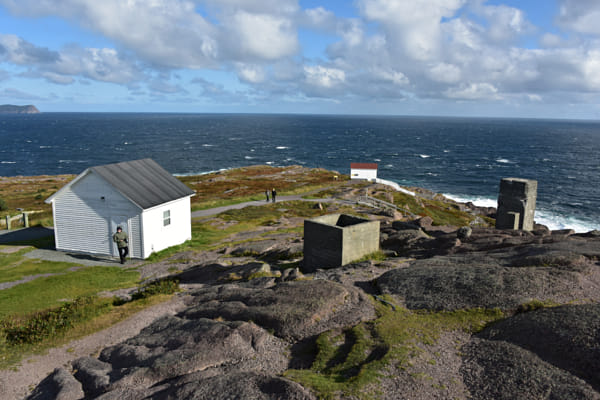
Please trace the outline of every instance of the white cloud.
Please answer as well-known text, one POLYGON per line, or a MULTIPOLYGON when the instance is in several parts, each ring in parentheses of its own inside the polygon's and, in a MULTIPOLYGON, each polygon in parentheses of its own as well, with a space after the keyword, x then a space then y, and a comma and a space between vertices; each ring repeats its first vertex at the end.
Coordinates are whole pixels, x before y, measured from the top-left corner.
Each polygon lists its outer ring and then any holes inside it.
POLYGON ((449 98, 467 100, 490 100, 499 98, 498 94, 498 89, 492 85, 488 83, 472 83, 468 84, 464 84, 457 88, 449 89, 445 91, 445 95, 449 98))
POLYGON ((238 63, 236 66, 238 73, 238 77, 243 81, 254 84, 263 82, 265 79, 265 72, 262 67, 255 65, 246 64, 242 63, 238 63))
POLYGON ((430 60, 436 58, 439 54, 441 42, 441 32, 440 25, 442 18, 449 18, 454 16, 455 12, 464 5, 465 0, 414 0, 410 1, 398 0, 359 0, 359 6, 365 18, 369 21, 379 22, 384 28, 388 42, 395 44, 404 53, 411 58, 417 60, 430 60))
POLYGON ((253 14, 243 11, 237 11, 226 24, 227 30, 229 35, 229 41, 232 54, 240 54, 242 59, 249 57, 251 59, 276 60, 280 58, 292 55, 298 51, 299 47, 295 29, 290 19, 266 14, 253 14))
POLYGON ((58 74, 54 72, 43 72, 41 75, 42 77, 51 82, 56 84, 67 85, 73 83, 75 80, 70 76, 58 74))
POLYGON ((325 9, 324 7, 320 6, 320 7, 309 9, 304 10, 304 14, 301 20, 303 25, 309 27, 313 29, 323 30, 328 31, 334 29, 337 23, 337 18, 334 13, 325 9))
POLYGON ((19 65, 24 65, 55 62, 59 57, 58 53, 51 51, 46 48, 36 46, 15 35, 6 35, 0 34, 0 61, 4 60, 19 65))
POLYGON ((323 88, 331 88, 339 85, 345 82, 346 78, 346 74, 343 70, 335 68, 329 68, 321 66, 305 66, 304 70, 306 78, 306 82, 311 85, 323 88))
POLYGON ((587 53, 585 60, 582 64, 583 73, 590 90, 596 91, 600 90, 600 50, 592 50, 587 53))
POLYGON ((454 65, 442 62, 436 64, 429 68, 428 75, 433 81, 447 83, 451 84, 456 83, 461 79, 461 69, 454 65))
POLYGON ((409 80, 402 72, 388 69, 384 70, 380 69, 376 69, 373 71, 373 75, 382 79, 382 80, 390 82, 396 85, 406 86, 409 82, 409 80))
POLYGON ((5 0, 1 2, 16 14, 34 16, 59 16, 75 22, 86 28, 99 33, 119 43, 153 64, 175 67, 195 68, 216 66, 217 45, 214 39, 216 29, 196 12, 194 3, 190 1, 164 0, 123 0, 63 0, 59 2, 47 0, 5 0))
POLYGON ((534 31, 534 27, 526 18, 522 10, 503 5, 497 6, 485 6, 476 8, 486 19, 489 25, 487 33, 491 40, 499 42, 511 41, 526 33, 530 33, 534 31))
POLYGON ((560 0, 559 5, 559 10, 560 8, 558 19, 563 28, 576 32, 589 34, 600 35, 600 24, 597 22, 600 21, 600 3, 596 0, 560 0))

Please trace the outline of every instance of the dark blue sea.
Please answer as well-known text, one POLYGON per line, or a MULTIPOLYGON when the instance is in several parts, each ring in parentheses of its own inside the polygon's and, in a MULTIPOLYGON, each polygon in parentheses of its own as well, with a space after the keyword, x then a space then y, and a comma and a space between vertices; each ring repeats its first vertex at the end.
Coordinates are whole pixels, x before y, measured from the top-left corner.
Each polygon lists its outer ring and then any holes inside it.
POLYGON ((298 164, 310 167, 321 167, 349 174, 350 162, 375 162, 379 164, 379 177, 409 186, 421 186, 460 200, 495 206, 500 178, 517 177, 539 180, 536 220, 554 229, 567 227, 582 231, 600 228, 600 121, 584 121, 370 116, 262 115, 106 113, 43 113, 35 115, 0 115, 0 176, 55 174, 76 174, 91 166, 150 157, 174 174, 194 174, 256 164, 279 166, 298 164))

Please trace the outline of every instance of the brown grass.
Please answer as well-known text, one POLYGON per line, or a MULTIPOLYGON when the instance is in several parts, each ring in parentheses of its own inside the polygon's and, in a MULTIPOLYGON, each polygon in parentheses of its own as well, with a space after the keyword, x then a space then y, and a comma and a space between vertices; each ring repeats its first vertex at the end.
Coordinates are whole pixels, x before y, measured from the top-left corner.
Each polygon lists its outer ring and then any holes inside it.
POLYGON ((192 205, 214 201, 232 200, 238 198, 263 200, 265 195, 265 191, 276 188, 278 195, 297 193, 317 187, 335 183, 333 176, 337 174, 341 181, 349 178, 337 173, 317 168, 307 168, 299 166, 279 167, 273 167, 262 165, 234 169, 205 175, 180 177, 183 182, 197 192, 192 199, 192 205))

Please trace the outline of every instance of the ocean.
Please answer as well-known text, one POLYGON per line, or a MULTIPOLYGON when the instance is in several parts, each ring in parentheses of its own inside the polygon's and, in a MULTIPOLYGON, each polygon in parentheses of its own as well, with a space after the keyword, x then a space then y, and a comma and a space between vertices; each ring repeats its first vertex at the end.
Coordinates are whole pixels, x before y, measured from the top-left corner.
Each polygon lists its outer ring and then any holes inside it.
POLYGON ((600 228, 600 121, 367 116, 121 113, 44 113, 32 115, 0 115, 0 176, 59 174, 77 174, 90 166, 150 157, 175 175, 195 174, 257 164, 283 166, 296 164, 329 169, 348 174, 351 162, 373 162, 379 165, 379 177, 404 185, 424 187, 460 201, 472 201, 478 205, 495 206, 500 179, 506 177, 536 179, 538 183, 536 221, 553 229, 572 228, 579 232, 600 228))

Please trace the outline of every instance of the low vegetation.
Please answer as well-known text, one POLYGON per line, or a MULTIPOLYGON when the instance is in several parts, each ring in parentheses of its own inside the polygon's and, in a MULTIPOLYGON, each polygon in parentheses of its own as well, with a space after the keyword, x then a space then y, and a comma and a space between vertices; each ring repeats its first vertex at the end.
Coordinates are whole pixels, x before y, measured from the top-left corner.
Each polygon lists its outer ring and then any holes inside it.
MULTIPOLYGON (((479 331, 489 323, 504 317, 500 310, 490 310, 478 309, 449 312, 417 312, 397 307, 376 303, 377 319, 363 323, 343 331, 331 331, 323 333, 316 339, 314 351, 315 357, 310 369, 301 370, 289 370, 285 373, 287 377, 313 389, 321 399, 331 399, 355 396, 362 398, 374 398, 371 394, 363 392, 365 388, 383 376, 387 367, 392 363, 405 370, 410 369, 410 360, 420 352, 422 346, 434 344, 443 331, 461 330, 472 333, 479 331)), ((391 304, 391 299, 386 299, 387 304, 391 304)))
POLYGON ((329 185, 341 184, 348 177, 322 169, 311 169, 299 166, 281 167, 262 166, 245 167, 198 176, 186 176, 178 178, 195 191, 196 195, 192 199, 192 209, 196 210, 216 207, 248 201, 265 200, 265 191, 275 188, 279 196, 305 193, 329 185), (335 175, 339 176, 337 180, 333 180, 335 175))
MULTIPOLYGON (((52 213, 51 206, 44 201, 76 176, 72 175, 58 175, 56 176, 42 176, 24 177, 0 178, 0 198, 4 200, 4 206, 0 205, 0 229, 4 229, 5 225, 4 221, 6 215, 14 216, 20 213, 19 209, 27 211, 34 211, 29 217, 29 221, 31 225, 37 225, 52 226, 52 213)), ((13 225, 15 227, 23 226, 21 222, 15 221, 13 225)))
POLYGON ((433 218, 433 225, 446 225, 461 226, 470 225, 476 217, 469 213, 461 211, 457 205, 438 200, 412 196, 399 192, 393 192, 393 203, 400 208, 400 211, 408 215, 413 215, 422 217, 427 216, 433 218))

